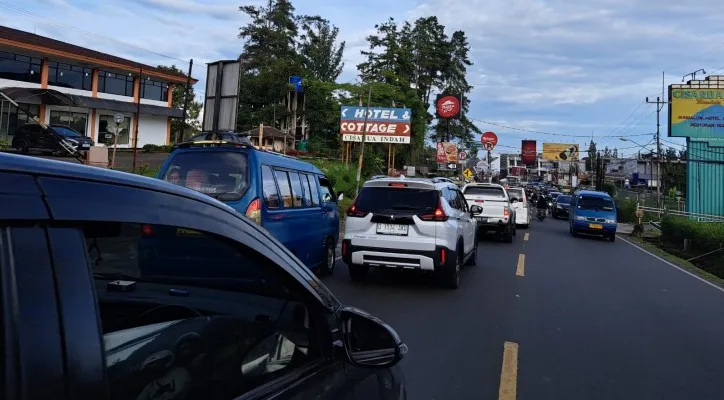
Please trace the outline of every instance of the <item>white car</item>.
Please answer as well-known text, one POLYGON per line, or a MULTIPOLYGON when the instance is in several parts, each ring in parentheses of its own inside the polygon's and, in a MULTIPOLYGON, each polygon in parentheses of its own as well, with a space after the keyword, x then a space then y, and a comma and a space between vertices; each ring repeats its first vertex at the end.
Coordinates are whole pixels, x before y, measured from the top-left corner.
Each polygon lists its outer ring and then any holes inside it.
POLYGON ((479 206, 480 212, 476 212, 474 216, 477 222, 478 229, 482 232, 494 231, 505 243, 512 243, 516 235, 515 210, 512 206, 509 196, 502 185, 489 183, 472 183, 464 186, 462 193, 469 204, 479 206))
POLYGON ((366 182, 347 211, 344 238, 342 244, 342 259, 347 264, 351 279, 356 280, 364 277, 371 267, 433 272, 439 274, 441 283, 448 288, 458 288, 460 279, 460 268, 465 264, 474 265, 477 257, 477 231, 476 222, 471 214, 480 212, 476 206, 471 210, 457 186, 444 180, 436 179, 413 179, 401 177, 377 179, 366 182))
POLYGON ((521 187, 506 187, 505 189, 510 199, 511 205, 515 212, 515 224, 525 229, 526 229, 530 226, 531 222, 530 212, 528 199, 524 189, 521 187))

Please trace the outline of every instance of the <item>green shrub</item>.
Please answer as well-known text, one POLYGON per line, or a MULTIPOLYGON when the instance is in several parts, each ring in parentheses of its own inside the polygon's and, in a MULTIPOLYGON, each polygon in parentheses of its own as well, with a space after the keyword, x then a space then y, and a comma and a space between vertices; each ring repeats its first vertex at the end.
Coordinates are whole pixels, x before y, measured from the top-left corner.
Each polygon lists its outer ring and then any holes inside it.
POLYGON ((617 219, 619 223, 633 223, 637 222, 635 214, 637 205, 636 199, 616 199, 615 201, 618 212, 617 219))
POLYGON ((147 144, 142 147, 141 151, 145 153, 155 153, 162 152, 169 153, 174 150, 172 145, 163 145, 147 144))
POLYGON ((8 142, 6 140, 0 139, 0 150, 7 150, 9 147, 8 142))
POLYGON ((611 183, 605 182, 602 187, 603 191, 607 192, 611 197, 614 197, 616 193, 616 186, 612 183, 611 183))
MULTIPOLYGON (((661 241, 666 245, 679 250, 683 249, 684 239, 688 239, 690 244, 688 249, 685 254, 686 257, 693 257, 718 250, 724 246, 724 223, 716 222, 697 222, 686 218, 666 216, 662 219, 661 228, 661 241)), ((724 277, 724 250, 699 258, 696 263, 702 268, 720 277, 724 277)))

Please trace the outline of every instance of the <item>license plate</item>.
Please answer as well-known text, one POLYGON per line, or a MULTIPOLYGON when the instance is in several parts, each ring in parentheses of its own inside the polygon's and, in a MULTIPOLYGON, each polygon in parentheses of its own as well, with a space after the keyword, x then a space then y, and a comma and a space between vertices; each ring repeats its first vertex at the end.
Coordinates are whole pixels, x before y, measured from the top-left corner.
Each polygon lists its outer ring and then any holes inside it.
POLYGON ((487 222, 488 220, 488 218, 484 217, 476 217, 476 220, 482 222, 487 222))
POLYGON ((603 226, 600 224, 589 224, 589 228, 592 229, 603 229, 603 226))
POLYGON ((377 226, 377 234, 393 235, 404 236, 408 235, 408 230, 409 226, 407 225, 394 224, 378 223, 377 226))
POLYGON ((195 236, 202 235, 201 233, 193 230, 187 229, 179 228, 176 230, 177 236, 195 236))
POLYGON ((88 144, 81 144, 81 146, 79 147, 84 148, 88 148, 91 146, 88 144))

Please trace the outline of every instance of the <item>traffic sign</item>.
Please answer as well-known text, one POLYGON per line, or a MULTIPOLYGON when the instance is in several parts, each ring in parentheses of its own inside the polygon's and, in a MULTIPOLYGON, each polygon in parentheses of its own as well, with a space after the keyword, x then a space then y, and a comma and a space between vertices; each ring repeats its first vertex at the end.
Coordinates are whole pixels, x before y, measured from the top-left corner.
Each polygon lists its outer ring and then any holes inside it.
POLYGON ((483 143, 483 148, 488 151, 492 151, 494 147, 494 144, 490 143, 483 143))
POLYGON ((497 135, 493 132, 485 132, 481 137, 481 142, 484 146, 487 142, 488 143, 492 144, 493 148, 496 144, 497 146, 498 140, 497 135))
POLYGON ((457 164, 453 163, 449 163, 451 164, 447 164, 447 168, 450 169, 455 170, 457 168, 457 164))
POLYGON ((473 173, 470 169, 465 169, 463 173, 463 174, 466 179, 470 179, 474 174, 473 173))
POLYGON ((439 98, 436 103, 436 107, 437 115, 441 118, 454 118, 459 114, 460 110, 460 102, 458 98, 454 96, 448 95, 439 98))
POLYGON ((460 151, 458 154, 458 160, 461 161, 465 160, 467 157, 467 153, 464 151, 460 151))

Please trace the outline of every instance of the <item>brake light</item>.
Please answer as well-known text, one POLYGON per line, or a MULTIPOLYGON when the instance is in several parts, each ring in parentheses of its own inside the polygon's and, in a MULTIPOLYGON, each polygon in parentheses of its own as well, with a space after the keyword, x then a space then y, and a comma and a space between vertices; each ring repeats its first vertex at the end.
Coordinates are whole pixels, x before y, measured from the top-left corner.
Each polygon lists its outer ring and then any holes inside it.
POLYGON ((142 225, 142 235, 145 236, 150 236, 153 234, 154 230, 152 225, 142 225))
POLYGON ((447 249, 443 248, 440 250, 440 254, 441 264, 446 264, 446 250, 447 249))
POLYGON ((342 244, 342 255, 344 258, 347 254, 347 246, 348 246, 346 241, 343 241, 342 244))
POLYGON ((245 215, 257 224, 261 226, 261 202, 259 198, 255 198, 249 205, 246 210, 245 215))
POLYGON ((366 217, 369 212, 357 209, 356 204, 356 198, 352 204, 351 204, 346 213, 348 217, 356 217, 361 218, 366 217))
POLYGON ((510 215, 510 209, 507 207, 505 207, 504 210, 504 216, 506 216, 506 217, 510 215))
POLYGON ((482 203, 480 204, 484 203, 484 200, 475 200, 476 203, 482 203))
POLYGON ((407 184, 405 183, 400 183, 392 182, 394 183, 389 183, 388 186, 393 187, 407 187, 407 184))
POLYGON ((422 220, 425 221, 434 221, 439 222, 448 220, 448 216, 445 213, 442 206, 442 202, 439 198, 437 208, 431 213, 417 216, 422 220))

